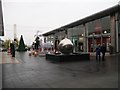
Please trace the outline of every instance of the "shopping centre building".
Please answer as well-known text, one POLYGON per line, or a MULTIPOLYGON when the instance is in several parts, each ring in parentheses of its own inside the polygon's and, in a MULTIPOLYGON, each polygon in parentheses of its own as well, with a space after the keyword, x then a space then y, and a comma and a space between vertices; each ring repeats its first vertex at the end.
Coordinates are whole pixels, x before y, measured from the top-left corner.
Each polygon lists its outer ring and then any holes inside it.
POLYGON ((56 29, 43 34, 45 43, 46 42, 49 42, 54 43, 56 35, 57 37, 58 35, 59 40, 66 36, 73 42, 75 49, 76 47, 75 51, 92 52, 93 52, 97 45, 100 44, 105 43, 106 47, 107 47, 107 51, 109 51, 109 46, 110 44, 113 48, 114 53, 116 53, 120 52, 120 6, 119 4, 112 7, 102 11, 94 14, 85 18, 79 20, 64 26, 60 27, 56 29))

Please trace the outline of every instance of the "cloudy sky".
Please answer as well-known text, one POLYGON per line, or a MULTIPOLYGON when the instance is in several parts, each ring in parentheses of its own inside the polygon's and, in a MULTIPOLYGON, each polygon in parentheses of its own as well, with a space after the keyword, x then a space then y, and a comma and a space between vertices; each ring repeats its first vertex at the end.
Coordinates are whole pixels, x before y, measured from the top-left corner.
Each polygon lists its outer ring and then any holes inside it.
POLYGON ((70 23, 83 18, 85 17, 93 14, 111 7, 117 4, 118 4, 119 0, 80 0, 2 0, 3 14, 4 23, 5 31, 5 36, 1 38, 4 39, 13 39, 14 36, 13 31, 13 25, 15 24, 17 25, 16 32, 18 39, 20 38, 20 34, 21 36, 22 34, 26 44, 30 44, 33 42, 34 38, 34 36, 38 30, 42 33, 55 29, 70 23))

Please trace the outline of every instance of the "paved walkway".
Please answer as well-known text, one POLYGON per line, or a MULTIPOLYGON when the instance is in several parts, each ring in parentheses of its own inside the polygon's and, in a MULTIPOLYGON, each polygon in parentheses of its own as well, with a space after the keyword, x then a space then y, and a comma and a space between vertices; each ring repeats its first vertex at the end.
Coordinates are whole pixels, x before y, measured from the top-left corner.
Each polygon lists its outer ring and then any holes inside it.
MULTIPOLYGON (((118 88, 118 60, 120 57, 120 55, 114 56, 106 56, 106 61, 104 62, 99 62, 101 63, 96 62, 95 57, 93 56, 90 57, 90 61, 78 61, 68 62, 54 63, 45 60, 45 57, 41 57, 37 56, 38 57, 31 56, 30 57, 28 52, 20 52, 22 53, 16 52, 16 57, 15 59, 20 63, 8 63, 10 64, 4 63, 3 66, 3 88, 118 88)), ((3 54, 5 61, 9 61, 5 59, 9 59, 8 57, 12 57, 4 53, 3 54)))
POLYGON ((7 64, 12 63, 19 63, 19 62, 16 58, 11 56, 11 55, 6 52, 0 52, 1 56, 0 59, 1 57, 0 62, 0 64, 4 64, 9 63, 7 64))

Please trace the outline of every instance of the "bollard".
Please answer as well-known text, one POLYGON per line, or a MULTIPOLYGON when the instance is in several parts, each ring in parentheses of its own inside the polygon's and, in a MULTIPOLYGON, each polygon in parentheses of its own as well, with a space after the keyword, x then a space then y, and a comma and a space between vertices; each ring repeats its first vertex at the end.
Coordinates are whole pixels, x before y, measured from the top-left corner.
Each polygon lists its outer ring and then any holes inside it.
POLYGON ((10 48, 8 48, 7 51, 8 54, 11 54, 10 48))
POLYGON ((29 52, 29 56, 31 56, 31 52, 29 52))
POLYGON ((35 52, 34 54, 35 58, 37 56, 37 52, 35 52))
POLYGON ((35 51, 33 51, 32 53, 34 56, 35 52, 35 51))

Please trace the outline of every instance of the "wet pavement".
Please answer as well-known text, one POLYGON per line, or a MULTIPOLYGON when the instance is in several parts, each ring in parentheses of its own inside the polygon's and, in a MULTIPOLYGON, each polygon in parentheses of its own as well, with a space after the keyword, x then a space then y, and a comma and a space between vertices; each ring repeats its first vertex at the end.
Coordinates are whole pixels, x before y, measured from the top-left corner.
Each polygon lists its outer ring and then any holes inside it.
MULTIPOLYGON (((106 61, 104 62, 96 62, 95 57, 96 56, 91 56, 90 59, 90 61, 81 61, 65 62, 61 62, 55 63, 48 61, 45 60, 45 57, 41 57, 37 56, 38 57, 31 56, 30 57, 28 52, 20 52, 22 53, 16 52, 16 55, 15 60, 19 62, 20 63, 5 63, 5 60, 4 60, 4 64, 2 64, 2 73, 3 71, 2 78, 2 84, 3 88, 118 88, 118 60, 120 57, 120 55, 106 56, 106 61)), ((5 56, 6 52, 3 52, 4 56, 3 59, 4 59, 8 59, 5 56)), ((9 57, 11 57, 10 54, 9 57)))

